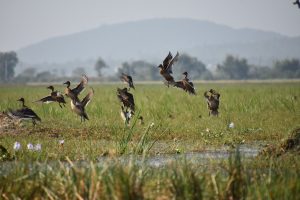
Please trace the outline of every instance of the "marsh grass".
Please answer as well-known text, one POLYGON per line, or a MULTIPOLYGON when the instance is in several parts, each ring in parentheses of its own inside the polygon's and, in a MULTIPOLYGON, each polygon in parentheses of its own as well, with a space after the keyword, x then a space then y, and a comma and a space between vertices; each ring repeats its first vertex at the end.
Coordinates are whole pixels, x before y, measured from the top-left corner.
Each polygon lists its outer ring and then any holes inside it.
POLYGON ((100 163, 90 162, 75 162, 66 157, 65 162, 57 161, 45 161, 41 162, 19 161, 2 163, 0 167, 0 190, 1 198, 6 199, 122 199, 233 199, 298 199, 300 192, 299 171, 300 161, 292 155, 287 155, 278 159, 258 158, 250 162, 242 158, 238 150, 224 163, 216 163, 206 167, 193 163, 189 162, 184 158, 173 162, 162 168, 154 168, 148 165, 144 162, 137 162, 134 156, 127 162, 123 163, 112 160, 100 163))
MULTIPOLYGON (((132 92, 135 99, 137 110, 141 111, 140 115, 144 117, 145 125, 141 125, 135 122, 130 128, 125 127, 119 115, 120 104, 116 96, 116 88, 123 85, 94 85, 95 95, 86 110, 91 120, 81 123, 77 115, 70 110, 70 104, 68 98, 66 107, 61 109, 57 104, 40 105, 32 102, 48 94, 48 90, 43 86, 20 86, 0 87, 0 110, 4 111, 10 108, 15 109, 20 106, 16 99, 24 97, 27 105, 35 111, 42 118, 42 122, 34 127, 28 122, 12 130, 0 129, 0 142, 9 152, 13 152, 12 146, 15 141, 19 141, 24 146, 29 143, 42 143, 42 149, 39 159, 63 159, 67 156, 74 160, 90 159, 95 160, 100 155, 107 151, 119 154, 140 153, 146 148, 149 154, 160 153, 170 153, 175 151, 172 149, 173 141, 177 141, 176 146, 185 152, 203 150, 207 145, 217 147, 224 145, 267 143, 273 143, 282 139, 293 129, 300 124, 300 104, 299 100, 300 94, 300 87, 297 83, 277 83, 271 84, 267 83, 219 84, 196 84, 198 96, 191 96, 182 91, 175 88, 168 88, 162 85, 137 85, 136 90, 132 92), (219 117, 209 117, 205 101, 202 95, 204 91, 213 88, 221 93, 220 113, 219 117), (155 125, 155 130, 145 131, 152 121, 155 125), (58 144, 59 139, 65 139, 65 144, 62 149, 58 144), (229 129, 227 124, 234 122, 235 128, 229 129), (158 149, 159 145, 158 144, 165 143, 164 148, 158 149)), ((58 90, 63 91, 64 86, 55 86, 58 90)), ((23 160, 22 155, 18 157, 23 160)))

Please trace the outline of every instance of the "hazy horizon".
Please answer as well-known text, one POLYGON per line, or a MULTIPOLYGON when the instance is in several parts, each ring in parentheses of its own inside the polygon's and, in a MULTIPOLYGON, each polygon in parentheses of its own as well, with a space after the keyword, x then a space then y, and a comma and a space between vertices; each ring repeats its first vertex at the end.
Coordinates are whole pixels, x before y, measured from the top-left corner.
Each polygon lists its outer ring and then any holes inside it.
POLYGON ((42 41, 50 38, 79 32, 95 28, 105 24, 111 24, 142 20, 146 19, 167 18, 182 18, 208 21, 236 28, 248 28, 275 32, 289 36, 300 36, 300 26, 297 25, 300 18, 300 10, 292 4, 293 1, 270 0, 262 1, 256 0, 241 2, 238 0, 230 0, 221 3, 204 0, 192 0, 180 1, 162 0, 142 1, 136 0, 118 1, 114 0, 110 1, 103 1, 89 0, 91 1, 67 0, 63 1, 53 0, 42 1, 36 0, 19 1, 13 0, 12 1, 0 0, 0 51, 17 50, 28 45, 42 41))

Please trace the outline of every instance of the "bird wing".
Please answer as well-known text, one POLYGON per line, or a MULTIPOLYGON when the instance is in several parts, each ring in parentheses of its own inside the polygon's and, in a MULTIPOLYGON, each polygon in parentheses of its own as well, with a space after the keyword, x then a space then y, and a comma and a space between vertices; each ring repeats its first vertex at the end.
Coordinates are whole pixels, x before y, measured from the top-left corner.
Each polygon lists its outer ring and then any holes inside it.
POLYGON ((75 95, 79 95, 84 89, 86 84, 88 83, 88 77, 85 75, 83 75, 81 81, 77 86, 76 88, 72 89, 72 91, 75 95))
POLYGON ((191 82, 186 81, 188 80, 183 80, 183 84, 185 88, 186 91, 190 93, 188 94, 192 94, 196 95, 193 83, 191 82))
POLYGON ((36 119, 39 121, 41 121, 40 117, 31 109, 29 108, 22 108, 21 111, 24 115, 26 117, 36 119))
POLYGON ((85 96, 81 103, 82 103, 82 106, 85 107, 88 105, 91 100, 92 96, 93 98, 94 92, 93 88, 91 88, 90 92, 85 96))
POLYGON ((41 120, 36 113, 32 110, 28 108, 21 108, 23 109, 14 110, 10 110, 8 111, 8 115, 13 118, 26 119, 37 119, 38 121, 42 121, 41 120))
POLYGON ((164 58, 163 64, 163 68, 166 69, 167 69, 167 68, 169 65, 173 57, 170 51, 169 53, 165 59, 164 58))
POLYGON ((178 88, 185 89, 185 88, 182 81, 176 81, 173 86, 178 88))
POLYGON ((177 52, 175 56, 169 63, 169 64, 166 69, 167 69, 167 70, 170 74, 174 73, 172 71, 172 67, 175 62, 178 61, 179 53, 177 52))
POLYGON ((55 98, 54 100, 53 96, 47 96, 39 100, 38 100, 34 102, 48 103, 46 104, 50 103, 55 102, 55 98))
POLYGON ((133 84, 133 80, 131 76, 128 76, 128 81, 129 87, 133 88, 134 90, 135 88, 133 84))
POLYGON ((175 82, 173 76, 170 74, 166 72, 167 73, 163 73, 162 76, 169 82, 175 82))

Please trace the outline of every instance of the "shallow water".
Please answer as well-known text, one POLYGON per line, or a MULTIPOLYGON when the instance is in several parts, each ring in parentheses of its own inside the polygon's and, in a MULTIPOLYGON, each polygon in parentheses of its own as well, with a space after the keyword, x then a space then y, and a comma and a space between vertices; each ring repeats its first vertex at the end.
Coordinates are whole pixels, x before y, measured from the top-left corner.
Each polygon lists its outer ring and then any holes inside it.
MULTIPOLYGON (((192 163, 201 164, 205 164, 214 161, 224 160, 228 159, 231 153, 235 154, 235 150, 230 149, 226 148, 216 149, 206 150, 199 152, 192 152, 176 154, 161 154, 144 157, 142 156, 122 156, 113 160, 125 164, 133 161, 138 164, 145 164, 152 167, 162 167, 176 161, 185 160, 192 163)), ((239 147, 239 151, 242 158, 251 158, 257 156, 261 148, 250 146, 243 145, 239 147)), ((111 161, 111 158, 107 157, 99 157, 98 161, 100 165, 107 161, 111 161)))
MULTIPOLYGON (((97 161, 94 162, 95 165, 100 166, 114 164, 121 164, 123 165, 134 164, 158 168, 168 166, 168 165, 178 161, 180 162, 184 161, 195 164, 205 165, 209 165, 213 161, 220 161, 229 159, 230 154, 234 154, 236 151, 235 149, 231 149, 224 147, 220 149, 212 149, 206 150, 199 152, 192 152, 176 154, 162 154, 146 156, 146 157, 139 155, 126 155, 118 157, 99 157, 97 161)), ((29 171, 44 170, 48 167, 57 167, 62 164, 66 167, 71 167, 71 164, 67 162, 49 161, 44 163, 42 162, 35 162, 27 163, 15 161, 6 162, 0 163, 0 176, 10 173, 16 165, 26 165, 29 171)), ((258 155, 261 148, 248 145, 241 145, 239 148, 240 155, 242 159, 248 158, 252 158, 258 155)), ((73 164, 78 167, 90 167, 90 162, 86 161, 74 161, 73 164)))

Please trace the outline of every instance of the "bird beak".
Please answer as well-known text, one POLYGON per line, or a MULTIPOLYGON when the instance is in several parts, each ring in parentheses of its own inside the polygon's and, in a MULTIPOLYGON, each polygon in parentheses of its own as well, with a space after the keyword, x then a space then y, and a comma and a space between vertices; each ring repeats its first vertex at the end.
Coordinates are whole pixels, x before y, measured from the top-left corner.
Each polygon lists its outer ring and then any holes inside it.
POLYGON ((62 83, 67 85, 69 83, 67 82, 62 83))

